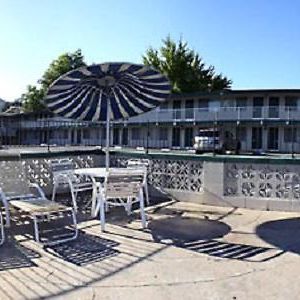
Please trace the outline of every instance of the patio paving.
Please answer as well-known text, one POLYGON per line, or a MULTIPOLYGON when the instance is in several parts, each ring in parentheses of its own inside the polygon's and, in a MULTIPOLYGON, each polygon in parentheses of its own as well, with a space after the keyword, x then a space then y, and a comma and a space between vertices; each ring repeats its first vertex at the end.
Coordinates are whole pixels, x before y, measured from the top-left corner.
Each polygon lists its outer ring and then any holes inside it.
POLYGON ((300 289, 298 282, 300 267, 300 221, 299 214, 291 213, 260 211, 232 208, 223 208, 171 201, 147 208, 149 225, 147 230, 142 231, 138 212, 129 218, 119 210, 109 213, 106 233, 100 233, 99 220, 90 220, 83 216, 80 223, 80 234, 78 240, 66 244, 44 248, 40 246, 24 233, 32 227, 19 229, 0 249, 0 299, 176 299, 299 299, 300 289))

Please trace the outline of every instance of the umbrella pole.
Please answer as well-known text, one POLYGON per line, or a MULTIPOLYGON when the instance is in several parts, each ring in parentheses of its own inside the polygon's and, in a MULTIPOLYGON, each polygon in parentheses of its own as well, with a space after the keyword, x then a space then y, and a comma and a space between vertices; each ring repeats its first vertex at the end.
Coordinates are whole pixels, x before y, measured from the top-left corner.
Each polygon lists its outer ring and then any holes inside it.
POLYGON ((105 159, 105 163, 106 171, 108 171, 109 167, 109 152, 110 136, 109 137, 110 129, 109 131, 110 123, 109 117, 110 113, 110 99, 108 96, 107 105, 107 110, 106 127, 106 144, 105 159))

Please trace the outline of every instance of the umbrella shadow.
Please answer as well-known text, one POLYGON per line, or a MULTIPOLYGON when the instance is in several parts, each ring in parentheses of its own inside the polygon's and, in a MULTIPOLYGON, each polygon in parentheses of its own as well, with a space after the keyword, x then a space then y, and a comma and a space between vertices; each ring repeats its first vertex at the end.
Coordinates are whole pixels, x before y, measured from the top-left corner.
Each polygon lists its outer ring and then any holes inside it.
POLYGON ((222 237, 230 232, 231 227, 223 222, 206 219, 202 219, 189 217, 183 217, 179 215, 173 217, 169 217, 161 219, 153 220, 149 223, 148 228, 151 232, 154 241, 158 242, 169 243, 173 244, 177 246, 181 246, 188 242, 199 240, 208 240, 222 237))
POLYGON ((120 244, 115 241, 87 234, 81 232, 76 240, 61 244, 49 246, 45 246, 44 249, 46 252, 50 253, 55 256, 68 262, 74 264, 78 266, 84 266, 93 263, 101 261, 110 257, 118 255, 120 252, 113 248, 120 244))
POLYGON ((42 257, 39 253, 21 244, 14 240, 8 240, 1 246, 0 253, 0 271, 6 271, 11 269, 15 269, 31 267, 38 266, 31 260, 34 259, 42 257))
POLYGON ((300 240, 297 238, 300 234, 300 218, 290 218, 286 219, 270 221, 260 224, 256 229, 256 234, 263 240, 272 245, 285 252, 292 252, 300 255, 300 240))
POLYGON ((276 257, 281 254, 273 248, 263 247, 239 243, 232 243, 218 240, 226 235, 231 231, 231 227, 225 223, 218 220, 201 219, 197 218, 183 217, 179 215, 175 215, 176 216, 151 221, 148 227, 153 237, 154 241, 168 244, 198 253, 206 254, 212 257, 233 259, 245 261, 260 262, 266 261, 276 257))

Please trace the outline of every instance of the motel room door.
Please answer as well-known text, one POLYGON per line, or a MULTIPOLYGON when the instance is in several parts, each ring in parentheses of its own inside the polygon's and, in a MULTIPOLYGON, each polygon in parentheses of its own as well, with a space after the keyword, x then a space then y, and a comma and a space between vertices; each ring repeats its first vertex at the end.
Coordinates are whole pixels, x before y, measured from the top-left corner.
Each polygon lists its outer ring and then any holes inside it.
POLYGON ((271 127, 269 128, 268 129, 268 150, 278 150, 279 142, 278 144, 278 139, 279 131, 277 127, 271 127))
POLYGON ((120 143, 120 132, 119 128, 113 128, 113 145, 119 145, 120 143))
POLYGON ((254 97, 253 102, 253 113, 252 117, 255 118, 262 118, 262 113, 264 102, 264 98, 262 97, 254 97))
POLYGON ((253 127, 252 130, 252 149, 255 150, 261 150, 262 148, 262 128, 260 127, 253 127))
POLYGON ((191 127, 187 127, 189 128, 185 128, 184 132, 185 136, 184 135, 185 143, 185 147, 188 148, 192 147, 193 145, 193 128, 191 127))
POLYGON ((180 131, 181 131, 180 127, 173 127, 172 132, 172 146, 175 147, 180 147, 180 135, 181 137, 180 131))
POLYGON ((128 129, 129 128, 125 127, 122 129, 122 144, 123 146, 127 146, 128 144, 128 129))

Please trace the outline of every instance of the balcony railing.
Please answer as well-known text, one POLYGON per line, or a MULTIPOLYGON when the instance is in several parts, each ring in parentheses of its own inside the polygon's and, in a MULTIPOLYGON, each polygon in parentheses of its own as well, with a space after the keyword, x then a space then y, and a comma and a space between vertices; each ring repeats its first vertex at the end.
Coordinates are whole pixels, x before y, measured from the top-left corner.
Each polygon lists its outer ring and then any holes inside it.
POLYGON ((180 109, 156 109, 140 116, 133 117, 128 120, 128 123, 141 123, 152 122, 161 123, 188 122, 192 121, 197 122, 226 121, 239 121, 262 120, 275 120, 277 119, 289 121, 300 120, 300 108, 292 107, 266 106, 258 107, 249 106, 245 107, 230 107, 208 108, 180 109))

